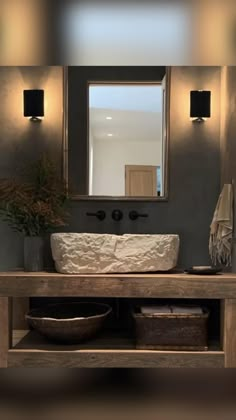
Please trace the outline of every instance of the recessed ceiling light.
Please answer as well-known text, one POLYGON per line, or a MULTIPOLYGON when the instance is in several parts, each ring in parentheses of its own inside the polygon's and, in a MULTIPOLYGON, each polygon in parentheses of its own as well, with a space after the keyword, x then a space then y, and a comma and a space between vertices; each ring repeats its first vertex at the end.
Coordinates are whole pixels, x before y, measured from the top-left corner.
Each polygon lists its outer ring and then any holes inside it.
POLYGON ((106 119, 107 120, 112 120, 112 117, 111 116, 107 116, 106 119))
POLYGON ((107 135, 108 137, 112 137, 114 135, 112 133, 108 133, 107 135))

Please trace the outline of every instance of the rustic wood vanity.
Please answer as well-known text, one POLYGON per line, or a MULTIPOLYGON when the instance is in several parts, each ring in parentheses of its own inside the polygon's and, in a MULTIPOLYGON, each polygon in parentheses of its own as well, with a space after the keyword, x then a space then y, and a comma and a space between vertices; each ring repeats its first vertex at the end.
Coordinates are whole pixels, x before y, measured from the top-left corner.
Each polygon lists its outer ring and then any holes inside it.
POLYGON ((147 274, 67 275, 51 272, 30 273, 22 272, 1 272, 0 280, 0 367, 65 367, 72 368, 76 367, 137 368, 183 367, 210 368, 236 367, 236 274, 227 273, 215 275, 201 276, 185 274, 147 274), (26 331, 20 339, 16 340, 17 332, 13 331, 12 324, 12 297, 63 297, 126 298, 197 299, 218 299, 221 303, 221 336, 217 342, 209 343, 208 351, 171 351, 137 350, 130 338, 117 331, 79 345, 54 345, 49 343, 33 331, 26 331))

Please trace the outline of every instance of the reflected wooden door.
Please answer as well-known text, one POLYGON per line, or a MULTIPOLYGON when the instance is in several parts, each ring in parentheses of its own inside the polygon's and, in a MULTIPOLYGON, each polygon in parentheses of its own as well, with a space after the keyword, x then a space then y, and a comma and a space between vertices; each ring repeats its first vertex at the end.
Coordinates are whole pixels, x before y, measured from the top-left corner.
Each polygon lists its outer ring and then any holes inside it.
POLYGON ((145 165, 125 165, 125 195, 128 196, 138 196, 136 197, 145 196, 157 197, 157 166, 145 165))

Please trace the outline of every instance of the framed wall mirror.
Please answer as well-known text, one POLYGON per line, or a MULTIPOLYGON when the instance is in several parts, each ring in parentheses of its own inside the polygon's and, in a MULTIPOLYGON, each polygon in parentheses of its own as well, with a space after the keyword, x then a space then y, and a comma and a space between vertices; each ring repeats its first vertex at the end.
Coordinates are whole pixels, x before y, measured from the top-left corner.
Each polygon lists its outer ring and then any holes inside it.
POLYGON ((64 68, 65 110, 65 120, 63 164, 64 174, 69 196, 73 199, 121 200, 166 200, 168 196, 168 157, 169 121, 170 69, 165 67, 73 67, 64 68))

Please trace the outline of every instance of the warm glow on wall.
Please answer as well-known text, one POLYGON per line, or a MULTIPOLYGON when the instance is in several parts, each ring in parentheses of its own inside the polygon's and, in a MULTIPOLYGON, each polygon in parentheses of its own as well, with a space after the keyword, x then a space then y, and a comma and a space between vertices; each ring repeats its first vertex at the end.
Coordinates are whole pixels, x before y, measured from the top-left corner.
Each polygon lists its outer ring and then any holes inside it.
POLYGON ((220 122, 220 67, 207 67, 197 66, 189 68, 184 66, 182 67, 171 67, 171 78, 172 82, 171 87, 170 110, 171 119, 170 126, 170 139, 176 136, 176 132, 181 132, 182 136, 177 137, 179 144, 184 149, 186 142, 191 142, 198 137, 205 136, 205 142, 209 142, 212 147, 215 146, 217 139, 217 132, 220 122), (190 91, 200 90, 199 89, 211 91, 211 117, 207 119, 207 121, 202 124, 192 124, 190 114, 190 91))
POLYGON ((62 139, 63 105, 63 86, 62 67, 18 67, 10 66, 8 67, 0 67, 1 76, 0 80, 4 81, 4 86, 1 91, 2 92, 1 107, 1 119, 4 123, 1 129, 6 134, 2 134, 3 140, 2 147, 5 140, 9 148, 17 146, 22 147, 28 137, 32 142, 36 142, 36 138, 42 138, 42 147, 47 137, 49 146, 55 145, 56 137, 59 144, 62 139), (33 124, 29 122, 29 117, 24 117, 24 111, 23 90, 39 89, 44 91, 44 115, 42 123, 38 124, 33 124))
POLYGON ((58 80, 52 77, 47 80, 44 85, 45 92, 44 109, 45 113, 44 124, 50 124, 51 127, 56 126, 61 123, 63 116, 63 67, 58 68, 58 72, 60 72, 60 80, 61 82, 60 89, 58 89, 58 80))
POLYGON ((191 26, 192 30, 192 56, 189 55, 189 64, 192 65, 217 66, 226 64, 231 65, 235 65, 235 49, 236 45, 235 40, 235 29, 236 15, 235 0, 205 0, 201 1, 185 2, 188 3, 192 3, 192 13, 193 21, 191 26))
POLYGON ((44 36, 45 32, 44 23, 44 8, 42 7, 43 3, 36 0, 1 0, 1 49, 0 64, 5 65, 33 65, 41 64, 44 60, 44 56, 45 40, 44 36))

